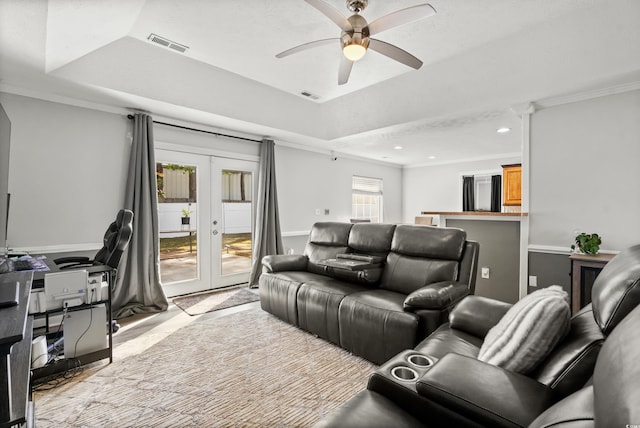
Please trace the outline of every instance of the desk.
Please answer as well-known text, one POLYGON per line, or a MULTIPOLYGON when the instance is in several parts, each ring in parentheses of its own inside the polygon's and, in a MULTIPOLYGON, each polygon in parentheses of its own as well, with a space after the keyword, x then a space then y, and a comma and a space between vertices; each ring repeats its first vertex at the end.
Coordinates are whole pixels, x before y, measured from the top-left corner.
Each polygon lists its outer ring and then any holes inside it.
POLYGON ((591 290, 594 282, 600 272, 604 267, 616 254, 602 254, 592 255, 576 253, 569 256, 571 262, 572 294, 571 301, 572 315, 576 313, 583 307, 591 302, 591 290))
MULTIPOLYGON (((88 309, 95 305, 104 304, 106 307, 106 321, 108 340, 108 347, 97 351, 82 355, 77 356, 71 360, 62 359, 43 367, 32 370, 32 383, 36 384, 40 381, 73 368, 104 359, 109 359, 109 363, 113 362, 112 346, 113 348, 111 321, 112 317, 111 310, 111 289, 115 283, 116 275, 116 270, 108 266, 102 265, 92 266, 82 267, 90 274, 100 274, 104 276, 106 280, 108 288, 107 299, 101 298, 90 304, 85 304, 69 308, 74 310, 81 309, 88 309)), ((47 335, 48 342, 54 340, 56 331, 50 330, 49 319, 52 315, 57 315, 63 313, 65 309, 60 308, 32 314, 34 320, 45 318, 45 327, 36 327, 34 335, 47 335)), ((55 264, 53 260, 59 257, 68 256, 68 252, 58 254, 47 254, 46 262, 51 271, 47 272, 34 272, 33 277, 33 289, 37 290, 44 287, 44 278, 47 273, 69 271, 71 270, 60 270, 55 264)))
POLYGON ((33 427, 33 407, 30 401, 29 383, 32 333, 31 328, 32 319, 28 314, 32 272, 13 272, 11 273, 0 274, 0 286, 9 283, 20 282, 18 305, 0 309, 0 427, 8 427, 25 424, 33 427))

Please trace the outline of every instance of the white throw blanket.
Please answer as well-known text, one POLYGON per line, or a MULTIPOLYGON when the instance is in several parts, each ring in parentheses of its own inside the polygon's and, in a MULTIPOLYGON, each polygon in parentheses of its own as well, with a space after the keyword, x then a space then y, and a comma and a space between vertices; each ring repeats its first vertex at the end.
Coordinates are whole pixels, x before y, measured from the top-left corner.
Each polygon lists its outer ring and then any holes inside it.
POLYGON ((537 366, 551 351, 560 340, 570 331, 570 311, 567 293, 559 286, 551 286, 536 291, 526 296, 512 306, 499 322, 488 333, 478 355, 479 360, 513 371, 521 373, 527 373, 537 366))

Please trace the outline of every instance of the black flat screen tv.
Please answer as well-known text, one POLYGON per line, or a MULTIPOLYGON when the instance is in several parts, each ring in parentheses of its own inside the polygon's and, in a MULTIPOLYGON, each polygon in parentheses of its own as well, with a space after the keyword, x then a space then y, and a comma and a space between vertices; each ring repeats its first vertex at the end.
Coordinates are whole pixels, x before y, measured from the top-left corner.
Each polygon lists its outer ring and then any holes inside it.
POLYGON ((9 178, 9 161, 10 153, 11 125, 10 121, 2 105, 0 103, 0 255, 4 255, 7 251, 7 238, 8 224, 9 204, 10 200, 8 184, 9 178))

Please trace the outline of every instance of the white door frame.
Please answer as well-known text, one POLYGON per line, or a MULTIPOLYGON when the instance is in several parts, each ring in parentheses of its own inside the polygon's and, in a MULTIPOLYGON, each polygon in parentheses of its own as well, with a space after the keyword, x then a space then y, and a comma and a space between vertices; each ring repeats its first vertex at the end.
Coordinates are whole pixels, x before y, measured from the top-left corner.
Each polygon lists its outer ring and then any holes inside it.
POLYGON ((156 162, 171 163, 192 166, 196 166, 196 186, 197 202, 196 225, 197 270, 196 278, 183 280, 162 285, 167 297, 207 290, 211 288, 211 270, 207 261, 211 259, 211 248, 210 240, 211 232, 209 228, 209 224, 211 201, 211 195, 208 189, 210 181, 210 163, 209 156, 165 150, 156 149, 156 162))
POLYGON ((220 181, 222 170, 238 170, 252 172, 252 198, 251 219, 252 243, 255 214, 255 196, 257 192, 257 161, 234 159, 206 154, 200 154, 168 149, 156 149, 156 162, 171 163, 192 166, 196 167, 196 181, 197 204, 196 223, 197 273, 196 278, 163 284, 163 288, 167 297, 209 290, 249 281, 249 271, 230 275, 222 275, 221 248, 222 231, 224 226, 222 218, 222 195, 220 181))
POLYGON ((212 237, 211 241, 212 247, 212 280, 213 288, 221 287, 243 283, 249 281, 250 270, 241 273, 223 274, 222 269, 222 239, 224 227, 224 217, 222 211, 222 190, 220 184, 221 175, 223 170, 228 170, 249 172, 252 174, 251 223, 252 245, 255 220, 255 198, 257 194, 257 162, 235 159, 226 158, 211 156, 211 210, 210 225, 212 237))

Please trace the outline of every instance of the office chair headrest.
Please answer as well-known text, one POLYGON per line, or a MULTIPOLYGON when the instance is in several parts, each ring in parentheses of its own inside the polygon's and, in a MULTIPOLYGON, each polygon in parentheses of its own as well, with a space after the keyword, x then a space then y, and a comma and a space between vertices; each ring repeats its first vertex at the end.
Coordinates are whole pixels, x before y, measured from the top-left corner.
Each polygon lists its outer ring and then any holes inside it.
POLYGON ((107 265, 117 269, 122 254, 126 249, 131 238, 133 227, 133 211, 124 209, 119 211, 114 222, 110 224, 103 238, 104 245, 102 249, 98 252, 94 258, 95 262, 107 265))

